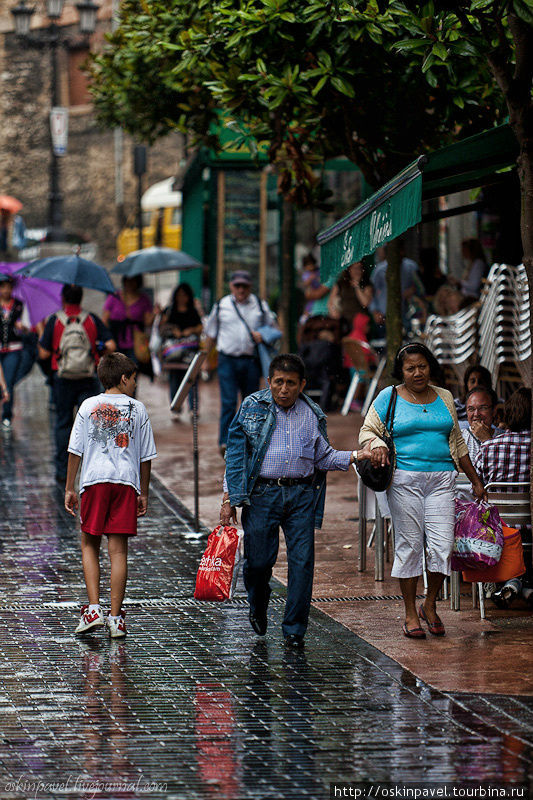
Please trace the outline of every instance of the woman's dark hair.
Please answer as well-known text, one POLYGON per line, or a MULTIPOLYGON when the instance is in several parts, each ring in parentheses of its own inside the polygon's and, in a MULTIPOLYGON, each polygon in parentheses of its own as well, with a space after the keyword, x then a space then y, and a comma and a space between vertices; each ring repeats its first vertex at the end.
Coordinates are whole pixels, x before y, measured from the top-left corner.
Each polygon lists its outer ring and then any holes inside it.
POLYGON ((11 275, 6 275, 2 273, 1 275, 0 273, 0 285, 6 283, 12 286, 13 287, 15 283, 15 278, 11 275))
POLYGON ((293 372, 298 374, 300 381, 305 379, 305 366, 301 357, 295 354, 279 354, 273 358, 269 366, 269 378, 272 378, 276 371, 287 372, 293 372))
POLYGON ((97 368, 97 375, 105 390, 119 386, 123 374, 128 378, 138 371, 138 368, 134 361, 121 352, 113 352, 103 356, 97 368))
POLYGON ((184 282, 178 285, 174 291, 172 295, 171 303, 170 307, 171 311, 177 309, 177 297, 179 292, 182 291, 186 294, 187 298, 187 311, 188 311, 194 308, 194 296, 193 291, 191 287, 188 283, 184 282))
POLYGON ((61 297, 64 303, 68 305, 80 305, 83 297, 83 291, 82 287, 72 284, 64 284, 61 293, 61 297))
POLYGON ((138 275, 132 276, 124 275, 122 278, 122 285, 124 286, 126 280, 133 281, 135 282, 135 287, 138 291, 143 285, 143 277, 142 275, 138 275))
POLYGON ((468 394, 468 382, 472 374, 478 374, 480 377, 480 382, 482 386, 488 389, 492 389, 492 377, 488 369, 478 364, 472 365, 466 370, 464 377, 464 394, 468 394))
POLYGON ((523 387, 514 392, 504 404, 504 423, 510 431, 516 432, 530 429, 531 423, 531 389, 523 387))
POLYGON ((367 286, 370 282, 367 269, 363 261, 357 261, 359 262, 353 262, 341 272, 337 282, 339 289, 342 289, 344 287, 351 287, 351 283, 350 268, 352 265, 354 263, 360 263, 362 268, 360 284, 362 288, 367 286))
POLYGON ((401 347, 398 351, 396 355, 392 371, 392 377, 403 382, 403 364, 406 356, 418 354, 424 357, 428 363, 430 368, 430 375, 432 379, 438 383, 442 383, 442 370, 436 358, 425 345, 418 343, 412 343, 401 347))

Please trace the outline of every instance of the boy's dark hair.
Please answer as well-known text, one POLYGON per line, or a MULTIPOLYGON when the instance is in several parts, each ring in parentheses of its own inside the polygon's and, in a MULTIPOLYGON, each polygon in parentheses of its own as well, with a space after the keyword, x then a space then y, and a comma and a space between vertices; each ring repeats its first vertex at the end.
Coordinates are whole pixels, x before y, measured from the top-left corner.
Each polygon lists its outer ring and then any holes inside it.
POLYGON ((415 343, 401 346, 396 355, 392 371, 392 377, 403 382, 403 365, 406 355, 414 355, 418 354, 424 357, 428 363, 430 368, 430 377, 439 384, 442 382, 442 371, 439 363, 433 354, 425 345, 419 343, 415 343))
POLYGON ((64 284, 61 291, 61 296, 62 300, 65 304, 72 305, 80 305, 82 300, 83 295, 83 291, 82 287, 72 284, 64 284))
POLYGON ((465 406, 469 398, 473 395, 479 393, 483 393, 490 399, 492 407, 495 408, 499 401, 496 392, 491 388, 483 386, 478 387, 473 389, 468 392, 465 399, 465 406))
POLYGON ((504 422, 506 426, 510 431, 517 432, 530 429, 531 423, 531 389, 523 387, 513 393, 504 404, 504 422))
POLYGON ((103 356, 97 368, 97 375, 105 390, 119 386, 123 374, 128 378, 138 371, 138 368, 134 361, 124 354, 120 352, 113 352, 103 356))
POLYGON ((269 368, 269 378, 272 378, 276 371, 297 373, 301 382, 301 380, 305 379, 305 366, 303 360, 297 354, 284 353, 274 357, 271 362, 269 368))

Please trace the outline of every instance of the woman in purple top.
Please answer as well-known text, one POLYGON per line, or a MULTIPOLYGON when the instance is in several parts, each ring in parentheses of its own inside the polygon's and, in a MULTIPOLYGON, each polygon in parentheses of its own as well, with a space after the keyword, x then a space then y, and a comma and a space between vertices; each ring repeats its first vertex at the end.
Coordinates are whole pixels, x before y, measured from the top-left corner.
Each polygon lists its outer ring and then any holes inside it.
POLYGON ((102 316, 103 323, 110 329, 119 350, 134 360, 134 335, 133 331, 135 327, 143 331, 152 324, 154 317, 153 307, 149 297, 141 291, 142 283, 142 276, 129 277, 124 276, 122 280, 122 289, 114 295, 109 295, 104 305, 102 316))

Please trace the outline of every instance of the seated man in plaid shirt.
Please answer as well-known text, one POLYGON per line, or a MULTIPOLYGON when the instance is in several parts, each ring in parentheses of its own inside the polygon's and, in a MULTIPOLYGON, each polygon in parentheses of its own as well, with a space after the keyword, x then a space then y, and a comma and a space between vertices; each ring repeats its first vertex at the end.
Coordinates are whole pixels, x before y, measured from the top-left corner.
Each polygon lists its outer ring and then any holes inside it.
POLYGON ((286 645, 296 648, 302 647, 310 609, 314 564, 314 531, 321 526, 324 506, 326 470, 347 470, 356 456, 350 451, 337 451, 328 444, 325 415, 320 408, 302 393, 305 386, 305 368, 300 356, 282 353, 272 360, 268 377, 269 388, 255 393, 246 398, 230 426, 226 454, 226 471, 220 519, 225 526, 236 519, 236 506, 242 506, 242 523, 244 531, 244 578, 250 606, 249 619, 253 629, 261 637, 267 630, 267 610, 270 593, 269 582, 278 552, 280 526, 284 532, 287 547, 288 573, 287 597, 282 628, 286 645))
MULTIPOLYGON (((501 435, 482 443, 474 465, 485 486, 490 483, 500 481, 529 483, 530 479, 531 415, 531 390, 527 388, 519 388, 504 404, 504 423, 507 430, 501 435)), ((528 557, 526 574, 521 578, 516 578, 509 581, 492 594, 492 599, 501 607, 506 608, 521 593, 528 603, 533 603, 533 588, 531 584, 532 573, 531 564, 531 548, 528 557)))

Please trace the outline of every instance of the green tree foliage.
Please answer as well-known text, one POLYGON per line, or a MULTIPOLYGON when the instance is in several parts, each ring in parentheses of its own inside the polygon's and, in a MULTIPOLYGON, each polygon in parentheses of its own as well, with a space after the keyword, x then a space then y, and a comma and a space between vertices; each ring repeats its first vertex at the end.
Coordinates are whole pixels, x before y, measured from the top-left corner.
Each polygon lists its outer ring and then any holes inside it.
MULTIPOLYGON (((193 135, 196 141, 217 147, 216 126, 220 113, 248 142, 266 142, 284 200, 302 207, 319 206, 324 198, 318 167, 329 157, 343 155, 358 165, 370 186, 379 187, 420 153, 452 140, 460 130, 463 135, 480 130, 501 118, 503 103, 499 107, 487 64, 465 57, 440 81, 427 69, 421 70, 417 52, 410 58, 396 48, 399 26, 415 19, 407 7, 396 3, 349 0, 197 0, 123 0, 118 30, 109 37, 107 50, 93 58, 90 70, 93 96, 100 120, 106 125, 119 125, 148 142, 175 128, 193 135), (464 100, 464 86, 471 95, 464 100)), ((401 341, 400 294, 391 292, 387 316, 390 347, 401 341)), ((289 291, 282 291, 283 304, 290 303, 289 291)), ((283 288, 290 284, 285 274, 283 288)))
POLYGON ((327 157, 345 155, 359 166, 371 186, 379 186, 420 152, 441 145, 461 128, 465 134, 493 123, 501 111, 495 107, 488 71, 466 60, 445 83, 434 79, 429 87, 416 59, 407 60, 395 47, 398 21, 389 13, 381 14, 376 3, 355 3, 348 0, 200 0, 195 5, 185 0, 125 0, 121 6, 121 21, 106 50, 93 59, 91 68, 92 92, 101 122, 121 126, 148 142, 173 129, 194 134, 198 140, 216 146, 213 139, 217 108, 231 115, 236 129, 268 143, 270 160, 277 165, 282 194, 302 206, 316 203, 319 182, 314 171, 327 157), (461 84, 468 84, 476 101, 464 109, 461 84))

